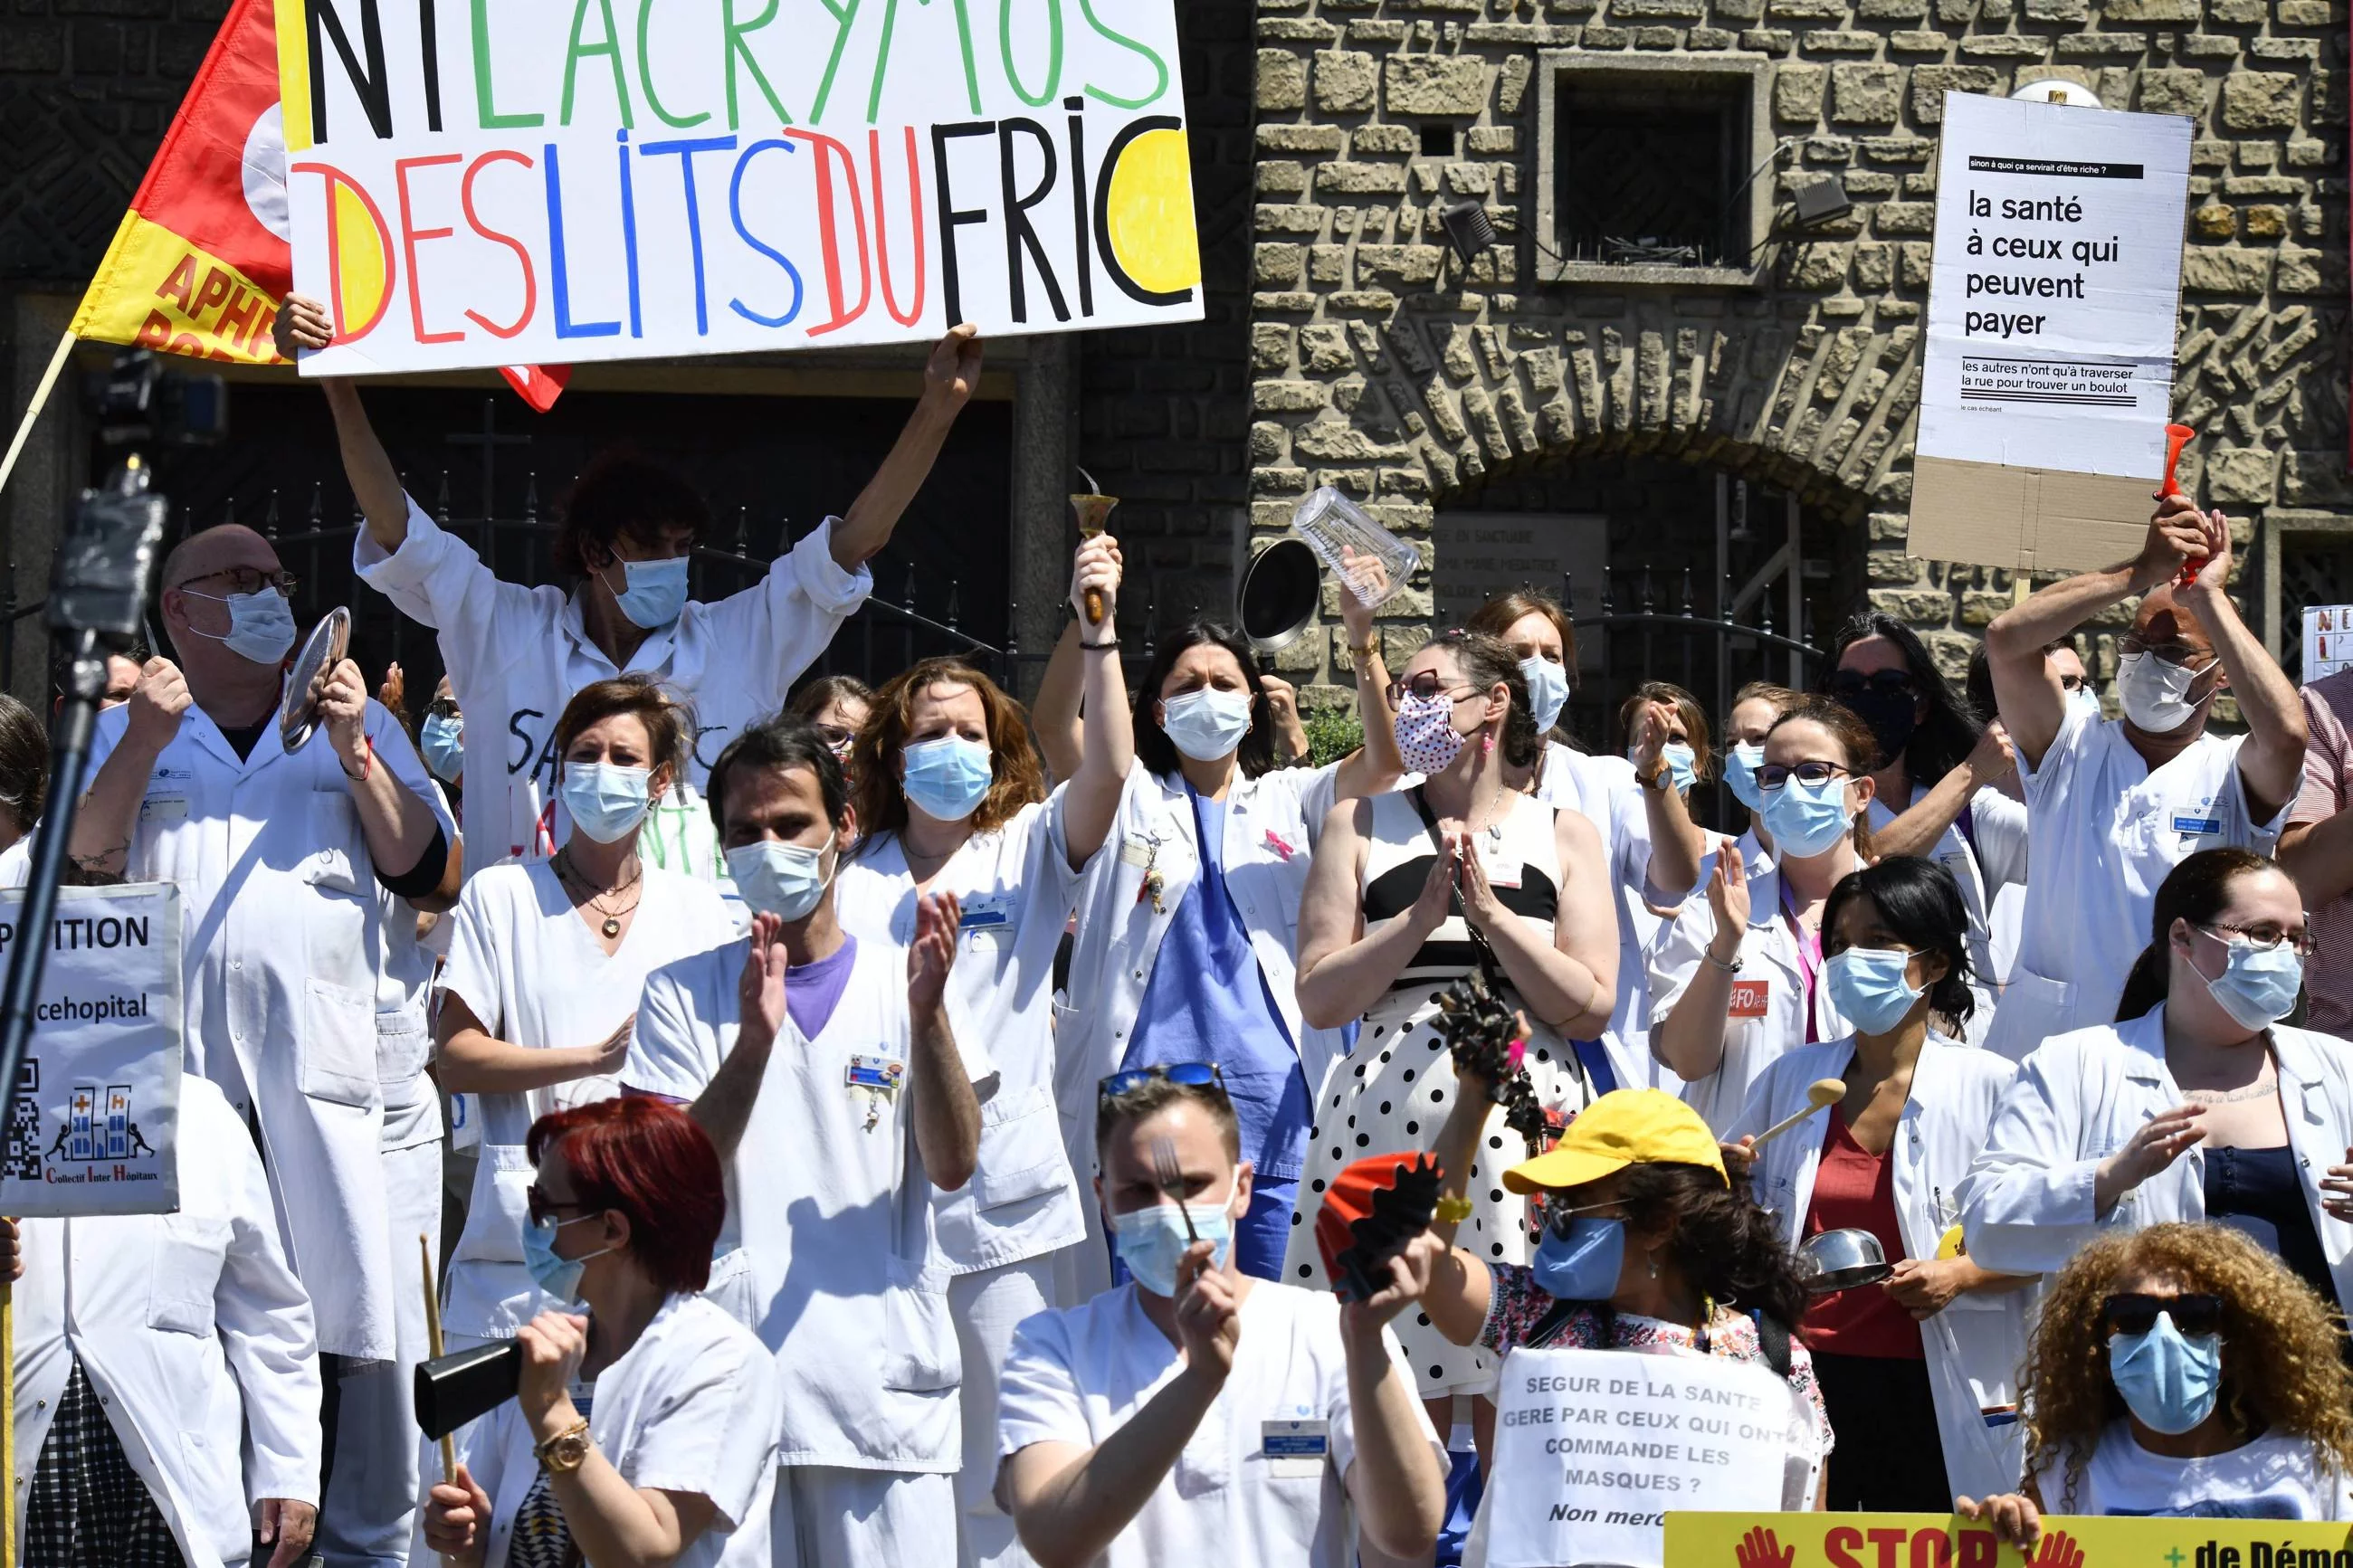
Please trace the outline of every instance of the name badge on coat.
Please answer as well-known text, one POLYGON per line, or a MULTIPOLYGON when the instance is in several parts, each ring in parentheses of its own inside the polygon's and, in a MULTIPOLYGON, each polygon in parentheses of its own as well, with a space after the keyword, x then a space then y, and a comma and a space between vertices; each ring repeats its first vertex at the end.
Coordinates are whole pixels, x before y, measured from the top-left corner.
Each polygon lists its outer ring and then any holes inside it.
POLYGON ((1271 1474, 1279 1478, 1314 1478, 1321 1475, 1329 1458, 1328 1422, 1322 1419, 1270 1419, 1262 1422, 1261 1457, 1268 1461, 1271 1474))

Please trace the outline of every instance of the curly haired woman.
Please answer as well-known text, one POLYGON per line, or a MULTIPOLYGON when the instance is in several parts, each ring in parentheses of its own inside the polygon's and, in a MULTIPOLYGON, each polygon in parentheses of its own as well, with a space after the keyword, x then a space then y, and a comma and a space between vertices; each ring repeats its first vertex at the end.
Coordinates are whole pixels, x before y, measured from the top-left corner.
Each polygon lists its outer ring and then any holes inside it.
POLYGON ((2024 1492, 1957 1502, 1965 1517, 1984 1518, 2021 1550, 2039 1534, 2040 1512, 2313 1521, 2353 1518, 2353 1376, 2343 1361, 2337 1316, 2306 1284, 2240 1232, 2216 1225, 2171 1223, 2091 1242, 2056 1279, 2042 1310, 2023 1379, 2030 1471, 2024 1492))

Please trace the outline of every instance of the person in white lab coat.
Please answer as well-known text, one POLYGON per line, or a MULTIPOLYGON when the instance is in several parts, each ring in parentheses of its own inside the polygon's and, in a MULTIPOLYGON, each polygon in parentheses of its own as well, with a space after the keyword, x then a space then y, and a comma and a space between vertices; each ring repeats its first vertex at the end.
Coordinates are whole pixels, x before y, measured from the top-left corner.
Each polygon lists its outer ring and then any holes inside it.
POLYGON ((2158 886, 2174 867, 2199 850, 2229 846, 2269 852, 2299 783, 2307 729, 2295 690, 2240 616, 2225 590, 2232 555, 2228 521, 2179 495, 2159 502, 2139 557, 2106 571, 2083 574, 2043 588, 1995 620, 1986 634, 1995 693, 2026 789, 2035 874, 2024 897, 2019 961, 1986 1044, 2016 1060, 2053 1036, 2112 1021, 2158 886), (2106 721, 2068 701, 2043 650, 2132 594, 2142 595, 2129 633, 2118 639, 2121 720, 2106 721), (2206 733, 2215 697, 2228 687, 2248 731, 2229 740, 2206 733), (2189 587, 2176 584, 2185 564, 2200 562, 2189 587))
POLYGON ((1681 1094, 1714 1128, 1726 1130, 1746 1102, 1750 1085, 1778 1056, 1803 1045, 1842 1037, 1849 1026, 1827 989, 1821 956, 1821 913, 1831 888, 1862 864, 1869 840, 1862 819, 1873 795, 1874 741, 1861 718, 1827 698, 1803 697, 1791 703, 1768 731, 1756 780, 1764 805, 1759 816, 1773 837, 1774 859, 1752 866, 1736 847, 1721 852, 1708 879, 1706 899, 1689 900, 1651 955, 1654 1011, 1651 1050, 1683 1083, 1681 1094))
POLYGON ((2157 889, 2150 946, 2137 962, 2116 1024, 2059 1035, 2028 1056, 1963 1191, 1963 1219, 1969 1254, 1988 1267, 2020 1273, 2054 1273, 2073 1251, 2106 1229, 2133 1230, 2171 1220, 2213 1219, 2242 1229, 2336 1306, 2353 1300, 2353 1062, 2335 1038, 2279 1024, 2295 1004, 2308 936, 2296 887, 2274 863, 2244 849, 2216 849, 2183 860, 2157 889))
MULTIPOLYGON (((987 1040, 998 1077, 983 1111, 977 1166, 964 1188, 937 1195, 940 1242, 955 1273, 948 1296, 964 1369, 960 1561, 966 1566, 1027 1561, 993 1495, 996 1379, 1018 1323, 1053 1304, 1056 1252, 1082 1242, 1087 1229, 1057 1107, 1052 968, 1086 868, 1107 837, 1133 759, 1117 649, 1118 543, 1105 533, 1079 543, 1070 593, 1074 610, 1096 595, 1104 617, 1088 631, 1082 754, 1073 773, 1047 795, 1021 706, 981 672, 955 659, 924 658, 875 692, 850 760, 863 835, 837 877, 837 908, 844 928, 882 952, 913 946, 921 899, 935 889, 957 894, 962 929, 947 1003, 958 1037, 987 1040)), ((753 863, 767 853, 756 846, 742 853, 753 863)))
POLYGON ((216 1087, 191 1075, 180 1086, 180 1212, 171 1215, 0 1221, 14 1290, 16 1561, 47 1568, 216 1568, 248 1563, 288 1568, 307 1559, 321 1495, 320 1371, 309 1300, 282 1253, 269 1185, 247 1130, 216 1087))
MULTIPOLYGON (((68 847, 83 875, 177 883, 185 913, 187 1069, 216 1083, 257 1131, 290 1261, 312 1298, 322 1356, 375 1363, 397 1357, 398 1280, 382 1147, 385 1109, 377 992, 386 971, 386 892, 419 909, 446 909, 455 890, 449 846, 458 835, 407 738, 347 658, 316 679, 317 726, 290 755, 283 744, 279 715, 295 626, 275 548, 253 531, 229 523, 195 535, 173 551, 162 572, 161 616, 182 661, 150 660, 130 701, 100 716, 92 746, 93 780, 68 847)), ((340 1363, 328 1361, 325 1420, 335 1424, 340 1363)))
POLYGON ((836 757, 811 724, 782 717, 753 727, 728 745, 712 769, 712 802, 723 843, 744 879, 743 892, 756 912, 747 938, 668 965, 649 978, 623 1078, 625 1088, 689 1104, 725 1163, 731 1203, 723 1238, 746 1254, 751 1286, 730 1304, 776 1356, 784 1401, 773 1532, 776 1568, 944 1568, 957 1556, 960 1355, 948 1309, 948 1260, 938 1241, 933 1193, 963 1187, 976 1170, 984 1102, 997 1083, 986 1042, 959 1037, 944 1000, 956 953, 960 910, 952 892, 922 900, 908 951, 860 940, 841 926, 837 909, 840 854, 859 829, 836 757))
POLYGON ((1847 1093, 1754 1152, 1751 1177, 1758 1202, 1776 1212, 1789 1247, 1832 1229, 1869 1230, 1896 1270, 1886 1282, 1814 1298, 1800 1325, 1841 1447, 1828 1467, 1826 1506, 1835 1510, 1945 1512, 1956 1496, 2010 1489, 2021 1469, 2015 1376, 2026 1345, 2021 1278, 1994 1275, 1957 1250, 1957 1193, 2015 1068, 2006 1059, 1960 1046, 1946 1032, 1972 1008, 1967 910, 1952 874, 1937 862, 1901 856, 1850 874, 1831 892, 1823 914, 1826 984, 1855 1027, 1852 1035, 1786 1052, 1757 1079, 1729 1134, 1739 1146, 1809 1107, 1808 1088, 1825 1078, 1842 1081, 1847 1093))
POLYGON ((727 1205, 718 1155, 702 1130, 676 1107, 640 1098, 608 1100, 543 1116, 527 1134, 537 1172, 530 1192, 532 1272, 549 1298, 567 1307, 545 1310, 518 1332, 522 1362, 515 1395, 468 1428, 455 1479, 427 1492, 425 1541, 452 1568, 508 1568, 576 1562, 690 1568, 768 1568, 779 1394, 775 1363, 755 1336, 701 1294, 727 1205))
POLYGON ((2065 1515, 2281 1521, 2353 1520, 2353 1375, 2345 1363, 2342 1319, 2245 1237, 2216 1226, 2169 1223, 2128 1235, 2108 1235, 2077 1251, 2042 1302, 2023 1384, 2029 1458, 2024 1484, 1990 1497, 1957 1499, 1957 1512, 1986 1521, 2002 1539, 2031 1555, 2045 1510, 2065 1515))
POLYGON ((719 892, 704 881, 649 863, 641 853, 638 830, 651 804, 668 794, 683 773, 694 715, 646 676, 631 675, 590 683, 572 697, 556 724, 561 799, 567 801, 572 831, 554 858, 490 866, 469 879, 453 917, 449 958, 439 982, 437 1070, 442 1088, 473 1096, 483 1132, 466 1221, 444 1276, 443 1326, 451 1350, 509 1336, 554 1306, 525 1268, 523 1191, 532 1178, 524 1135, 539 1116, 613 1095, 646 977, 662 965, 729 941, 736 928, 719 892))
MULTIPOLYGON (((1250 648, 1229 627, 1198 621, 1160 639, 1137 682, 1131 715, 1134 760, 1126 775, 1110 844, 1090 868, 1081 896, 1066 1013, 1059 1024, 1057 1096, 1073 1171, 1092 1173, 1096 1088, 1102 1078, 1127 1067, 1218 1058, 1243 1123, 1243 1145, 1259 1175, 1237 1242, 1238 1268, 1263 1279, 1279 1270, 1303 1171, 1309 1101, 1349 1046, 1345 1029, 1314 1027, 1302 1017, 1294 986, 1302 897, 1331 806, 1392 789, 1400 774, 1371 608, 1345 588, 1337 593, 1366 741, 1359 751, 1317 768, 1276 766, 1276 713, 1250 648)), ((1071 1306, 1103 1293, 1113 1281, 1096 1205, 1084 1205, 1088 1244, 1060 1256, 1057 1300, 1071 1306)), ((1041 727, 1060 727, 1040 689, 1041 727)))
POLYGON ((1990 980, 1989 889, 1978 849, 1969 805, 1980 790, 2014 769, 2006 737, 1998 726, 1986 726, 1954 690, 1915 631, 1895 618, 1869 610, 1849 620, 1833 639, 1820 689, 1857 714, 1870 727, 1880 755, 1868 823, 1876 854, 1933 858, 1952 873, 1968 914, 1972 990, 1977 1002, 1964 1041, 1981 1043, 1994 1016, 1998 994, 1990 980))
MULTIPOLYGON (((695 708, 699 724, 684 780, 645 826, 645 852, 654 862, 714 881, 721 874, 699 796, 712 759, 733 733, 782 708, 794 679, 818 657, 872 587, 864 563, 884 548, 979 379, 982 350, 974 327, 955 326, 932 351, 917 405, 883 464, 842 517, 828 519, 777 558, 764 582, 711 605, 687 599, 691 557, 710 522, 706 505, 685 477, 649 460, 607 451, 582 474, 565 504, 552 551, 558 570, 579 580, 575 592, 501 582, 465 542, 442 530, 407 494, 369 422, 354 381, 330 377, 320 382, 336 420, 347 477, 367 524, 354 540, 353 570, 410 618, 436 630, 455 697, 465 711, 465 817, 469 874, 508 858, 546 858, 567 836, 556 795, 553 722, 574 691, 591 681, 640 669, 672 683, 695 708)), ((275 325, 280 353, 291 359, 332 341, 325 307, 296 295, 284 301, 275 325)))

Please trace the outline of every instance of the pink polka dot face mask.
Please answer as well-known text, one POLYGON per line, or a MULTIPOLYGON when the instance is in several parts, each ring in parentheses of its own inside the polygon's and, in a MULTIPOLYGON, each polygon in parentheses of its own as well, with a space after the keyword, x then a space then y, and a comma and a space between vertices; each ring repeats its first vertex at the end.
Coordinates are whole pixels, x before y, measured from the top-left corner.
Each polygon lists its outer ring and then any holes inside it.
POLYGON ((1442 694, 1424 697, 1409 692, 1400 697, 1394 723, 1395 735, 1407 769, 1425 774, 1436 774, 1452 763, 1465 742, 1466 737, 1453 728, 1451 721, 1455 700, 1442 694))

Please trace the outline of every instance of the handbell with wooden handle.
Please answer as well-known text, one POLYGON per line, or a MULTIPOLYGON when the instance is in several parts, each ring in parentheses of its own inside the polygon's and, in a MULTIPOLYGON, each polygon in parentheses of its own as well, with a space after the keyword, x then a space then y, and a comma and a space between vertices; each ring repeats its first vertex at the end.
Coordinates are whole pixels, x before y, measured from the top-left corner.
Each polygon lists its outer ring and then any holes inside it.
MULTIPOLYGON (((1082 468, 1077 470, 1088 488, 1086 493, 1071 493, 1069 500, 1082 540, 1092 538, 1103 532, 1111 512, 1119 503, 1118 498, 1100 493, 1100 488, 1093 477, 1082 468)), ((1085 594, 1083 603, 1085 617, 1090 626, 1099 626, 1103 620, 1105 610, 1101 592, 1090 588, 1085 594)))

